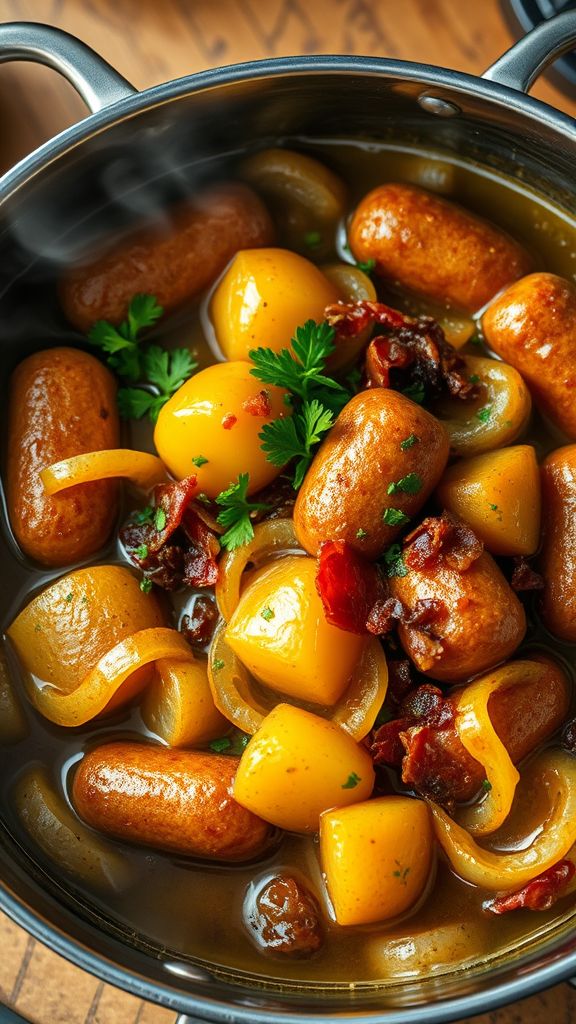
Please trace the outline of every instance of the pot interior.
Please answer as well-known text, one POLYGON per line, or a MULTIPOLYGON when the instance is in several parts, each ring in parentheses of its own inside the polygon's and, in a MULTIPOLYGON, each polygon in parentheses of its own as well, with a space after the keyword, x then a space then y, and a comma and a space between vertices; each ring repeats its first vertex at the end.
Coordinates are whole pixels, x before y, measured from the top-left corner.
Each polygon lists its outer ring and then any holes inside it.
MULTIPOLYGON (((159 90, 152 104, 71 147, 5 196, 0 212, 0 310, 2 326, 1 383, 5 407, 9 373, 22 358, 37 349, 59 344, 88 345, 65 321, 58 305, 57 282, 64 269, 93 254, 103 240, 147 221, 158 222, 169 206, 219 178, 235 177, 244 153, 279 144, 314 153, 350 184, 352 205, 369 189, 386 180, 411 181, 453 198, 496 222, 538 254, 545 269, 576 280, 576 213, 572 191, 576 137, 520 109, 521 104, 474 94, 472 79, 430 75, 419 81, 414 71, 376 73, 374 62, 342 64, 339 71, 298 71, 295 63, 283 73, 209 86, 197 92, 159 90), (417 102, 423 90, 437 91, 460 106, 461 115, 445 121, 424 112, 417 102)), ((202 875, 201 887, 188 895, 191 868, 144 852, 133 855, 138 882, 109 902, 68 879, 34 847, 17 821, 11 794, 16 778, 33 761, 50 763, 51 771, 64 777, 78 758, 88 737, 75 729, 68 744, 29 711, 29 738, 17 747, 0 750, 0 873, 7 909, 48 943, 118 984, 179 1007, 190 1008, 195 997, 205 1000, 202 1012, 217 1014, 216 1002, 250 1015, 360 1011, 409 1022, 420 1006, 424 1018, 442 1019, 441 1003, 453 998, 479 999, 485 988, 524 977, 526 986, 537 985, 536 974, 574 952, 572 908, 565 902, 528 922, 492 922, 474 956, 460 958, 457 966, 441 953, 431 958, 423 974, 409 942, 401 945, 407 929, 399 923, 389 942, 380 936, 371 943, 369 959, 355 957, 353 940, 341 948, 339 965, 327 981, 320 962, 309 972, 294 966, 279 972, 273 961, 258 973, 242 954, 242 938, 230 934, 226 908, 234 889, 222 889, 219 869, 192 868, 202 875)), ((61 573, 40 571, 19 554, 4 514, 1 556, 4 584, 0 598, 1 627, 5 628, 33 592, 61 573)), ((168 332, 179 344, 193 342, 205 363, 211 358, 201 339, 201 319, 196 308, 174 317, 168 332)), ((99 739, 134 734, 135 719, 123 714, 98 726, 99 739)), ((540 633, 532 632, 529 643, 551 647, 564 661, 572 654, 540 633)), ((101 553, 99 562, 117 561, 121 556, 114 545, 101 553)), ((293 839, 292 855, 317 872, 293 839)), ((151 440, 138 431, 130 440, 136 447, 151 440)), ((446 882, 444 905, 449 909, 453 895, 446 882)))

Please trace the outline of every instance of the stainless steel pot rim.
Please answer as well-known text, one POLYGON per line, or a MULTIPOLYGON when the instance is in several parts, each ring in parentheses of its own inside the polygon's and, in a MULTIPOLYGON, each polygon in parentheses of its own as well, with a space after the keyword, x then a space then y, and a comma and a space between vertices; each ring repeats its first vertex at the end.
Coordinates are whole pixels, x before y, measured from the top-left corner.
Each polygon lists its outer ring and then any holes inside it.
POLYGON ((81 143, 110 127, 153 107, 162 105, 194 93, 253 80, 317 74, 362 75, 417 83, 425 93, 430 89, 441 91, 434 94, 442 97, 442 90, 449 90, 451 100, 458 95, 475 97, 527 116, 536 122, 543 121, 576 144, 576 120, 551 106, 522 92, 488 79, 435 66, 391 59, 328 55, 274 58, 243 63, 205 71, 171 81, 140 92, 133 91, 126 82, 126 96, 88 116, 57 135, 18 163, 0 178, 0 203, 54 161, 81 143))

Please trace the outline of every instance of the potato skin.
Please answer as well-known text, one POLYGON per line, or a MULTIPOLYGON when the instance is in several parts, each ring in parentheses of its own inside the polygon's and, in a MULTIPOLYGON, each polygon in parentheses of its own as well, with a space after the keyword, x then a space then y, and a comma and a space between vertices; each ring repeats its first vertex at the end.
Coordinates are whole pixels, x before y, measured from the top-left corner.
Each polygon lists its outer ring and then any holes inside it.
POLYGON ((366 195, 357 208, 350 227, 349 242, 356 260, 376 259, 376 273, 399 282, 405 287, 439 302, 447 302, 466 312, 477 312, 503 288, 532 269, 532 261, 528 253, 506 233, 454 203, 413 185, 390 183, 376 188, 366 195))
POLYGON ((513 366, 522 374, 540 408, 572 441, 576 439, 576 285, 556 275, 548 273, 534 273, 516 282, 491 304, 481 320, 486 341, 502 358, 513 366))
POLYGON ((397 392, 382 388, 375 388, 355 395, 341 413, 315 457, 299 492, 294 509, 294 526, 300 543, 311 554, 315 556, 321 543, 328 540, 344 539, 356 550, 371 558, 376 558, 397 536, 401 526, 388 526, 381 519, 386 508, 396 508, 411 518, 419 511, 441 477, 449 455, 449 438, 439 421, 409 399, 397 392), (387 487, 411 473, 417 473, 423 484, 416 494, 400 492, 388 496, 387 487), (403 451, 400 444, 413 434, 418 438, 418 442, 403 451))
POLYGON ((170 311, 211 284, 238 250, 270 244, 273 240, 273 228, 269 215, 260 200, 248 187, 241 184, 223 184, 201 194, 192 201, 171 210, 169 227, 143 229, 122 240, 91 262, 70 270, 60 283, 61 304, 67 319, 82 332, 87 332, 97 320, 104 319, 116 324, 125 317, 131 299, 138 293, 152 294, 166 311, 170 311))
POLYGON ((9 409, 7 472, 7 498, 9 518, 17 541, 25 554, 46 566, 62 566, 76 562, 99 550, 107 540, 117 514, 117 483, 113 480, 83 483, 51 497, 46 495, 39 474, 42 469, 55 462, 81 453, 119 447, 119 424, 115 397, 116 387, 113 376, 101 363, 89 354, 70 348, 54 348, 35 353, 20 363, 12 376, 9 409))
POLYGON ((551 453, 544 461, 541 468, 543 507, 545 511, 543 544, 540 561, 540 568, 545 580, 542 608, 543 619, 547 627, 555 636, 570 642, 576 641, 576 444, 561 448, 551 453))
POLYGON ((429 638, 414 626, 399 626, 399 638, 404 649, 419 670, 432 678, 445 682, 458 682, 491 668, 512 655, 526 634, 526 620, 523 607, 491 556, 484 552, 463 573, 442 563, 428 570, 410 568, 405 577, 395 577, 390 580, 391 594, 402 601, 406 608, 413 611, 418 600, 433 599, 442 601, 447 611, 446 619, 439 623, 441 650, 436 656, 431 654, 429 638))
POLYGON ((73 804, 80 817, 97 830, 124 840, 190 856, 228 861, 248 860, 260 854, 270 843, 274 831, 268 824, 233 800, 233 784, 238 762, 236 758, 196 751, 180 751, 144 743, 118 742, 98 747, 85 755, 76 772, 72 789, 73 804))

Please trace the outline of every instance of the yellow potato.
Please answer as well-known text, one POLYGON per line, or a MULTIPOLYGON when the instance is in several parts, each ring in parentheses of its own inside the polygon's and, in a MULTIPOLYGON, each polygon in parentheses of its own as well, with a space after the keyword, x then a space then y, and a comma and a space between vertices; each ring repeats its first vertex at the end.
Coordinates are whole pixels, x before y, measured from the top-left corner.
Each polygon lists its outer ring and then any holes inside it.
POLYGON ((526 427, 531 413, 531 400, 529 391, 519 373, 506 363, 484 357, 464 356, 468 374, 478 385, 480 391, 477 399, 465 401, 455 398, 445 398, 436 403, 433 412, 442 422, 450 437, 452 452, 462 456, 471 456, 513 443, 526 427))
POLYGON ((332 705, 341 697, 365 646, 366 638, 343 630, 328 623, 316 587, 317 561, 311 557, 288 556, 276 561, 260 572, 243 593, 227 627, 225 637, 229 646, 253 675, 281 693, 297 699, 323 705, 332 705))
POLYGON ((260 347, 270 348, 277 352, 289 347, 296 328, 308 320, 323 321, 326 306, 338 301, 341 296, 337 287, 313 264, 302 256, 288 250, 270 248, 240 251, 234 258, 215 290, 210 305, 210 315, 218 345, 227 360, 247 360, 250 350, 260 347))
POLYGON ((26 736, 29 731, 24 713, 14 687, 3 650, 0 648, 0 741, 6 745, 18 742, 26 736))
POLYGON ((519 445, 481 454, 455 463, 446 470, 437 489, 437 499, 445 509, 466 521, 492 554, 501 556, 530 555, 536 551, 539 542, 541 510, 540 477, 534 447, 527 445, 519 445))
POLYGON ((165 659, 156 662, 156 675, 146 691, 141 709, 142 719, 148 728, 172 747, 187 747, 206 742, 226 734, 231 725, 215 707, 208 680, 206 662, 181 662, 165 659))
POLYGON ((367 751, 356 743, 347 732, 330 722, 301 709, 285 704, 279 704, 269 714, 244 751, 236 774, 234 796, 237 802, 267 821, 289 831, 314 832, 318 829, 320 813, 332 807, 347 805, 368 799, 372 791, 375 777, 371 759, 367 751))
POLYGON ((323 164, 309 155, 274 147, 247 158, 242 167, 243 175, 264 197, 271 208, 276 222, 287 240, 287 244, 298 251, 322 253, 331 247, 337 224, 346 212, 346 189, 342 181, 323 164))
POLYGON ((422 895, 432 867, 433 835, 429 812, 425 804, 419 800, 393 795, 326 812, 320 818, 320 852, 328 890, 338 925, 361 925, 389 919, 407 911, 422 895))
POLYGON ((160 412, 154 434, 154 440, 158 453, 171 473, 179 479, 196 473, 200 491, 213 498, 236 481, 240 473, 249 472, 249 494, 254 493, 272 481, 282 471, 266 459, 258 436, 264 424, 290 414, 281 389, 271 386, 264 387, 251 373, 252 364, 245 360, 212 365, 194 376, 182 385, 160 412), (207 460, 197 467, 195 460, 207 460), (258 409, 262 400, 266 410, 258 409))

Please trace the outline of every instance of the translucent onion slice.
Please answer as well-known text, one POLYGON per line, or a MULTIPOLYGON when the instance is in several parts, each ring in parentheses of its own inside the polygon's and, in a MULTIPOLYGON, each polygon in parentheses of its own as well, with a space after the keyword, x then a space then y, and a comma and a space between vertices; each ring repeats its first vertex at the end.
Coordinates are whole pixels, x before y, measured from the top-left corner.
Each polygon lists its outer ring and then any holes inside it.
POLYGON ((193 656, 190 648, 182 635, 172 628, 154 627, 139 631, 119 642, 100 659, 75 690, 67 693, 47 683, 42 683, 31 677, 27 678, 26 683, 30 700, 40 713, 55 724, 68 727, 76 727, 89 721, 106 709, 111 709, 132 698, 149 679, 149 674, 137 671, 160 659, 168 658, 184 661, 193 661, 193 656))
POLYGON ((254 536, 251 542, 226 553, 219 562, 218 580, 215 593, 219 610, 225 620, 229 621, 240 600, 242 575, 248 564, 260 565, 272 556, 283 550, 289 551, 300 548, 294 529, 292 519, 276 519, 258 524, 254 529, 254 536))
POLYGON ((86 453, 71 457, 48 466, 39 473, 46 493, 52 495, 76 485, 111 478, 126 478, 145 491, 158 484, 166 482, 169 478, 164 464, 158 457, 148 453, 126 449, 113 449, 86 453))
POLYGON ((63 870, 98 888, 119 891, 129 888, 133 878, 131 866, 121 853, 96 836, 79 821, 69 808, 61 795, 57 793, 42 770, 32 768, 19 778, 13 793, 13 802, 22 824, 33 840, 53 862, 59 873, 63 870))
POLYGON ((486 835, 497 830, 510 812, 520 776, 510 757, 506 748, 495 731, 488 709, 488 704, 492 694, 518 684, 529 684, 536 682, 545 670, 544 666, 528 660, 518 660, 496 670, 474 681, 463 690, 458 700, 455 726, 459 737, 466 750, 482 765, 491 788, 482 802, 461 810, 458 817, 458 822, 474 835, 486 835))
POLYGON ((375 637, 369 640, 355 672, 344 694, 335 705, 323 708, 289 700, 286 696, 254 683, 250 674, 226 642, 225 637, 226 623, 222 621, 215 631, 209 655, 209 679, 215 706, 229 721, 248 734, 253 735, 261 725, 263 720, 277 703, 292 703, 300 707, 307 707, 315 714, 333 721, 348 732, 357 742, 364 738, 372 727, 386 695, 388 682, 387 664, 381 645, 375 637))
POLYGON ((535 778, 545 789, 549 812, 542 824, 541 830, 528 848, 507 852, 496 852, 479 847, 469 833, 452 819, 438 806, 431 804, 436 835, 455 872, 467 882, 490 891, 502 892, 518 889, 566 856, 576 841, 576 759, 566 752, 557 749, 545 751, 538 760, 535 778))

